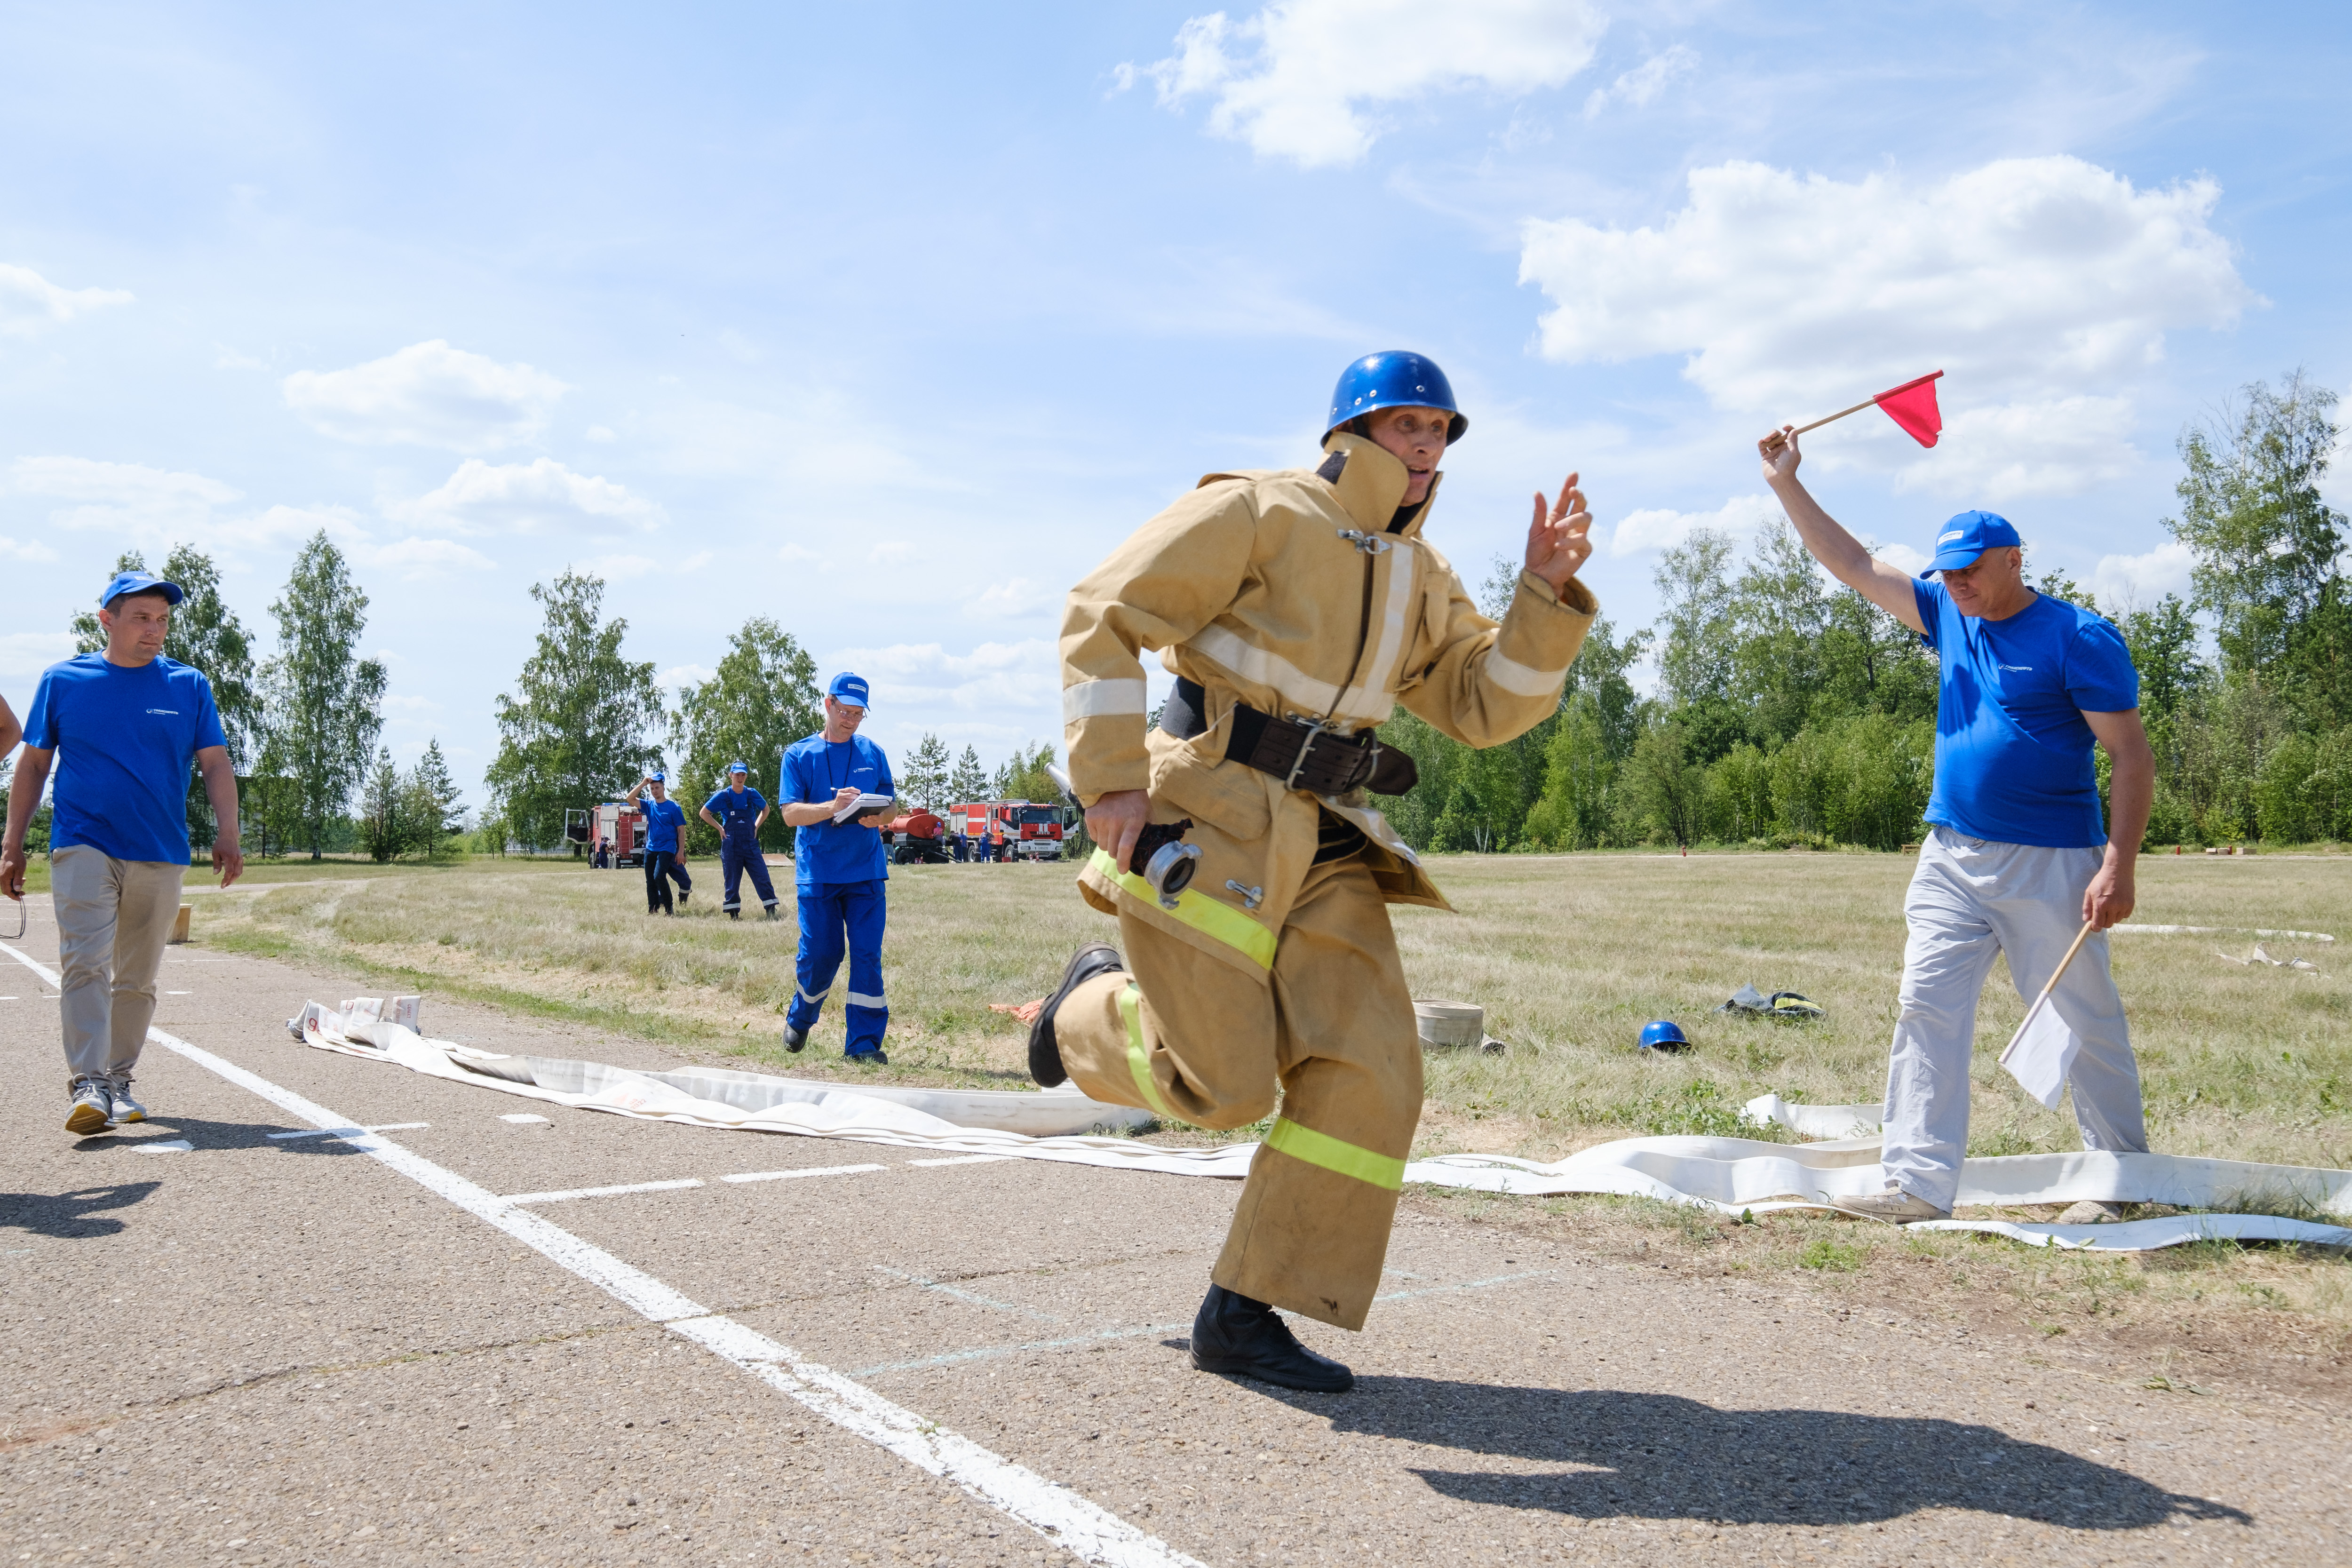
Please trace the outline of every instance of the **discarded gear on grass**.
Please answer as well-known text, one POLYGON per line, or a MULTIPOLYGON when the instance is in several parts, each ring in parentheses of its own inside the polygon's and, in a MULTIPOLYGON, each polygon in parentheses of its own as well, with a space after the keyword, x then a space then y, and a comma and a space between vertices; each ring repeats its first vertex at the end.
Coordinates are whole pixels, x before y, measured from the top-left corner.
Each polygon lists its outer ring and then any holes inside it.
POLYGON ((1645 1025, 1640 1032, 1636 1044, 1636 1050, 1673 1053, 1688 1049, 1690 1043, 1681 1027, 1671 1020, 1657 1020, 1645 1025))
MULTIPOLYGON (((1168 1147, 1130 1137, 1046 1135, 950 1121, 915 1100, 925 1095, 941 1110, 968 1100, 974 1120, 1018 1105, 1075 1121, 1101 1111, 1149 1120, 1145 1113, 1096 1105, 1074 1091, 980 1092, 854 1087, 709 1069, 641 1073, 599 1063, 499 1054, 423 1037, 399 1024, 312 1006, 304 1010, 310 1046, 536 1100, 631 1117, 735 1130, 782 1132, 918 1149, 1237 1180, 1246 1175, 1258 1144, 1168 1147), (764 1101, 781 1087, 792 1096, 749 1113, 736 1101, 764 1101)), ((1748 1121, 1832 1134, 1829 1142, 1790 1144, 1733 1137, 1656 1136, 1617 1140, 1548 1163, 1495 1154, 1454 1154, 1408 1163, 1403 1182, 1530 1196, 1599 1194, 1649 1197, 1728 1215, 1828 1208, 1832 1198, 1882 1191, 1877 1105, 1814 1107, 1762 1095, 1743 1110, 1748 1121)), ((2352 1172, 2174 1156, 2091 1152, 1965 1159, 1957 1200, 1961 1206, 2061 1205, 2081 1200, 2162 1204, 2183 1208, 2251 1210, 2268 1205, 2352 1221, 2352 1172)), ((2352 1247, 2352 1228, 2280 1215, 2234 1211, 2080 1226, 1982 1220, 1934 1221, 1927 1228, 1984 1231, 2035 1245, 2107 1252, 2137 1252, 2202 1239, 2271 1240, 2352 1247)))
POLYGON ((2270 954, 2264 943, 2257 942, 2251 955, 2242 957, 2214 950, 2214 956, 2242 967, 2261 966, 2287 969, 2309 973, 2316 976, 2322 973, 2315 964, 2300 957, 2277 958, 2270 954))
POLYGON ((1826 1016, 1826 1009, 1801 994, 1791 991, 1776 992, 1768 996, 1759 993, 1752 984, 1744 984, 1725 1004, 1714 1010, 1717 1013, 1753 1016, 1769 1016, 1786 1022, 1800 1022, 1826 1016))
POLYGON ((1424 1050, 1459 1050, 1475 1048, 1492 1055, 1507 1050, 1507 1042, 1486 1034, 1484 1008, 1478 1005, 1441 999, 1415 999, 1413 1003, 1417 1032, 1424 1050))

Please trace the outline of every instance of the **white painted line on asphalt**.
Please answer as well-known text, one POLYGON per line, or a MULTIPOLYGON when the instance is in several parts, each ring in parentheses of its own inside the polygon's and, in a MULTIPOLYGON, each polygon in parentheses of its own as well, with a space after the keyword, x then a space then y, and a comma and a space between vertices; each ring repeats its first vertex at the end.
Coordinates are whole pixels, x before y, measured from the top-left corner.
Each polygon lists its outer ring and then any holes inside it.
POLYGON ((368 1132, 378 1132, 400 1130, 415 1130, 429 1128, 430 1122, 415 1122, 386 1124, 367 1128, 353 1127, 283 1131, 266 1134, 268 1139, 282 1141, 306 1139, 323 1136, 341 1137, 352 1136, 368 1132))
MULTIPOLYGON (((662 1282, 489 1191, 374 1133, 361 1133, 350 1144, 539 1252, 648 1319, 740 1368, 814 1413, 999 1510, 1087 1562, 1123 1568, 1206 1568, 1073 1491, 933 1423, 730 1318, 716 1315, 662 1282)), ((324 1131, 353 1125, 346 1119, 232 1062, 160 1030, 150 1029, 149 1039, 324 1131)), ((55 974, 15 949, 1 947, 54 984, 55 974)))
POLYGON ((924 1277, 880 1265, 874 1265, 876 1270, 922 1289, 971 1304, 1024 1317, 1048 1323, 1058 1323, 1061 1320, 1048 1313, 987 1297, 924 1277))
POLYGON ((513 1124, 549 1124, 549 1119, 533 1113, 512 1113, 500 1115, 498 1120, 513 1124))
POLYGON ((184 996, 193 994, 191 991, 178 990, 166 990, 163 994, 170 996, 184 996))
POLYGON ((154 1154, 193 1152, 193 1143, 186 1140, 151 1141, 134 1142, 131 1146, 133 1152, 154 1154))
POLYGON ((677 1190, 698 1187, 704 1184, 699 1179, 688 1178, 583 1189, 561 1190, 509 1195, 499 1201, 513 1205, 539 1204, 649 1192, 677 1190))
POLYGON ((886 1169, 882 1164, 866 1163, 832 1167, 807 1168, 730 1174, 721 1177, 722 1181, 734 1184, 751 1183, 785 1179, 870 1173, 886 1169))
POLYGON ((975 1154, 944 1158, 912 1160, 906 1163, 911 1167, 933 1167, 974 1164, 983 1163, 995 1163, 1013 1159, 1016 1156, 991 1154, 975 1154))

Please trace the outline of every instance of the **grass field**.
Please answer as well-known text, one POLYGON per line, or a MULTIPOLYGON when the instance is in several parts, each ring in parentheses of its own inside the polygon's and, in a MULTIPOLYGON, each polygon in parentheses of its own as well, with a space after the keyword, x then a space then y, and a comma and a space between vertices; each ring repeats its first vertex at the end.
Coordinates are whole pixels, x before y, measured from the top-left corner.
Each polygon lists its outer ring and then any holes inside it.
MULTIPOLYGON (((1437 857, 1432 868, 1460 912, 1394 911, 1414 994, 1480 1002, 1507 1053, 1433 1055, 1419 1153, 1472 1150, 1549 1158, 1628 1132, 1734 1132, 1740 1104, 1765 1090, 1815 1103, 1872 1102, 1881 1094, 1904 936, 1899 903, 1912 861, 1888 854, 1801 853, 1704 856, 1437 857), (1801 991, 1829 1009, 1824 1021, 1790 1026, 1712 1013, 1740 984, 1801 991), (1658 1058, 1630 1048, 1643 1022, 1674 1017, 1695 1041, 1687 1055, 1658 1058)), ((194 895, 198 942, 317 961, 375 976, 389 989, 461 994, 770 1070, 992 1087, 1025 1087, 1024 1028, 988 1006, 1043 995, 1076 942, 1113 929, 1077 900, 1067 866, 906 868, 894 873, 885 972, 893 1011, 887 1069, 841 1064, 838 1013, 829 1014, 804 1057, 780 1051, 781 1014, 793 991, 793 924, 720 917, 715 862, 695 861, 696 895, 681 919, 647 919, 638 872, 596 872, 560 862, 478 860, 415 870, 289 860, 236 890, 194 895)), ((2339 1354, 2352 1317, 2352 1265, 2315 1254, 2203 1247, 2136 1262, 2033 1255, 2010 1245, 1795 1216, 1742 1227, 1617 1199, 1509 1200, 1423 1194, 1415 1200, 1512 1225, 1566 1225, 1711 1268, 1778 1270, 1846 1289, 1950 1292, 1972 1283, 2040 1333, 2225 1317, 2236 1342, 2319 1334, 2339 1354)), ((2272 952, 2309 956, 2320 973, 2231 964, 2255 937, 2124 936, 2111 939, 2144 1075, 2153 1146, 2163 1152, 2339 1167, 2352 1146, 2352 944, 2271 941, 2272 952)), ((2352 857, 2143 858, 2137 922, 2352 932, 2352 857)), ((2023 1010, 1999 968, 1979 1017, 1970 1152, 1994 1154, 2078 1148, 2070 1113, 2047 1111, 2018 1090, 1992 1060, 2023 1010)))

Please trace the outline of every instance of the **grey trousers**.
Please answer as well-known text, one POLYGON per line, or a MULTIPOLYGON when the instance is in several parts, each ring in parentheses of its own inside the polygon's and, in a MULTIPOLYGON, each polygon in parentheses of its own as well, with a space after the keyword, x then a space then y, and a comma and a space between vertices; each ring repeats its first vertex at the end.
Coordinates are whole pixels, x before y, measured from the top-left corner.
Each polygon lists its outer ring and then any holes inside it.
POLYGON ((176 917, 185 867, 173 863, 118 860, 93 847, 75 845, 53 852, 51 866, 53 900, 59 934, 63 1045, 72 1083, 99 1076, 127 1083, 136 1064, 156 1005, 156 982, 162 953, 176 917))
MULTIPOLYGON (((2101 849, 2029 847, 1970 838, 1938 826, 1923 845, 1904 908, 1909 931, 1888 1076, 1881 1164, 1889 1182, 1942 1209, 1952 1207, 1967 1140, 1977 1004, 1996 954, 2005 954, 2021 997, 2031 1004, 2082 928, 2082 895, 2104 858, 2101 849)), ((2088 939, 2052 998, 2052 1005, 2081 1043, 2067 1079, 2085 1149, 2144 1152, 2147 1146, 2139 1081, 2119 994, 2110 973, 2107 936, 2098 932, 2088 939)))

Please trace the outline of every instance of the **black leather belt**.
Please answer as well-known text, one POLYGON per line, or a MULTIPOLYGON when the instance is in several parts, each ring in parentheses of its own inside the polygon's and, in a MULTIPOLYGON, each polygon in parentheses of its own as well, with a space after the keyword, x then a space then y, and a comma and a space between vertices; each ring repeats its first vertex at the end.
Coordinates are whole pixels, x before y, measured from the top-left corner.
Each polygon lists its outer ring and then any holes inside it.
MULTIPOLYGON (((1232 713, 1224 757, 1282 779, 1288 787, 1335 796, 1361 786, 1389 796, 1405 794, 1417 784, 1417 768, 1409 753, 1379 744, 1370 732, 1351 736, 1267 714, 1237 700, 1232 713)), ((1189 740, 1207 730, 1204 688, 1181 676, 1162 712, 1159 727, 1179 739, 1189 740)))

